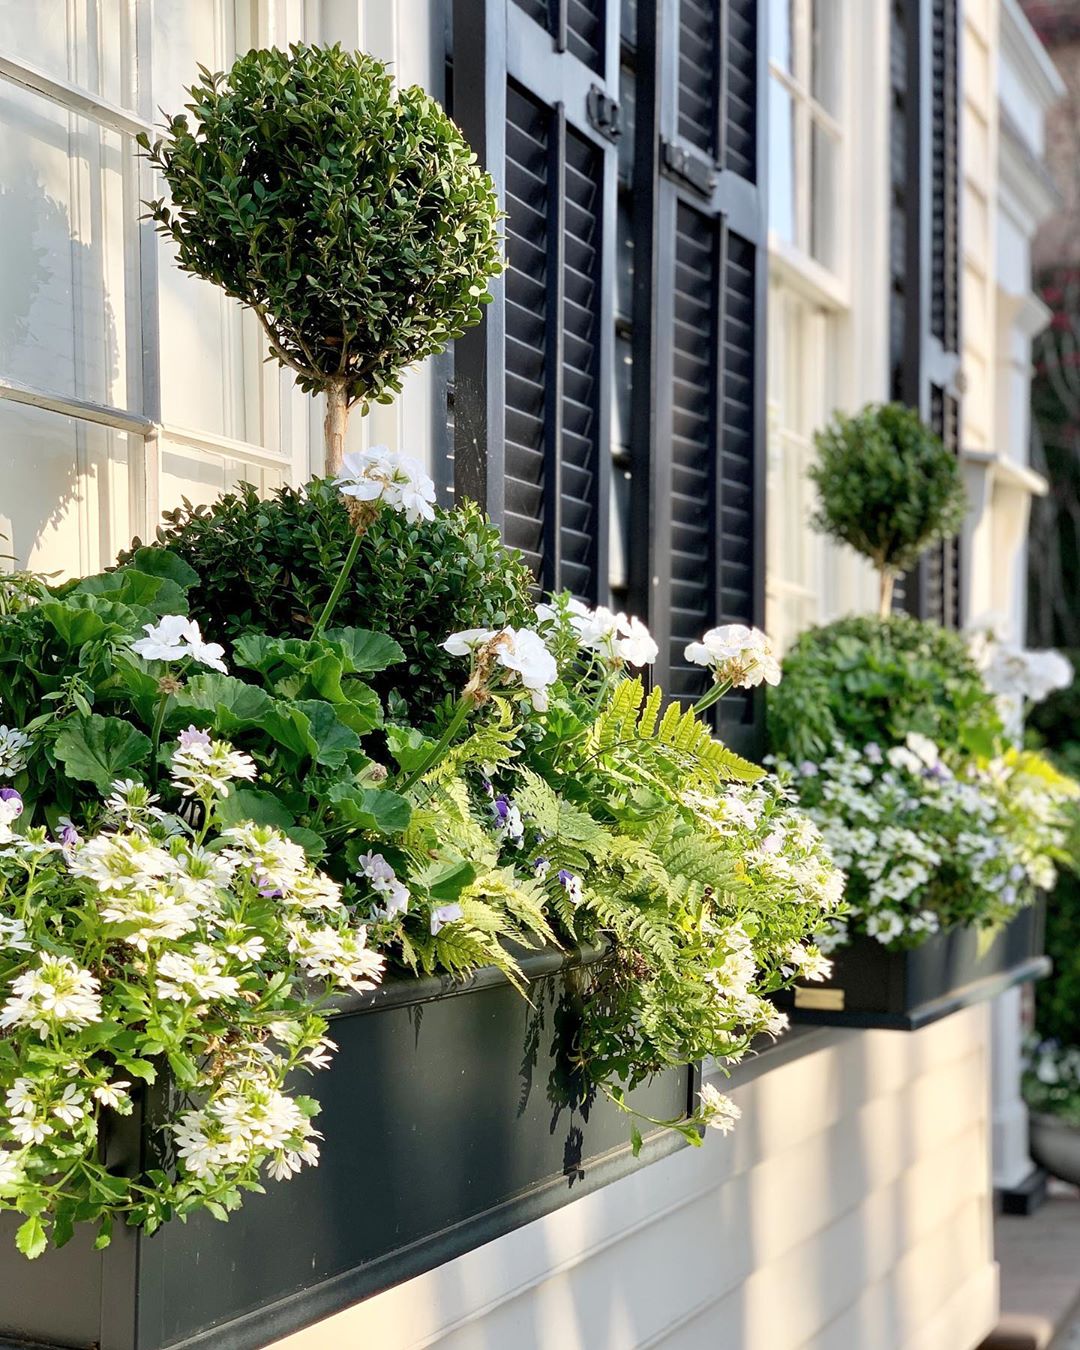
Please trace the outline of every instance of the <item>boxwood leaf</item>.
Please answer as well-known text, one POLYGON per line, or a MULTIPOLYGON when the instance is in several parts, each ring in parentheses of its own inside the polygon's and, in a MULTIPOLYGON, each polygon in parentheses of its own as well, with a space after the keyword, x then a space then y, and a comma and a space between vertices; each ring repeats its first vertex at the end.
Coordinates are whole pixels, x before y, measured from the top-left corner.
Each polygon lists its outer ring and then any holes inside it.
POLYGON ((103 792, 108 790, 114 780, 124 776, 133 768, 145 760, 151 748, 150 738, 122 719, 93 714, 70 718, 64 724, 54 746, 55 757, 64 764, 67 775, 75 780, 92 782, 103 792))

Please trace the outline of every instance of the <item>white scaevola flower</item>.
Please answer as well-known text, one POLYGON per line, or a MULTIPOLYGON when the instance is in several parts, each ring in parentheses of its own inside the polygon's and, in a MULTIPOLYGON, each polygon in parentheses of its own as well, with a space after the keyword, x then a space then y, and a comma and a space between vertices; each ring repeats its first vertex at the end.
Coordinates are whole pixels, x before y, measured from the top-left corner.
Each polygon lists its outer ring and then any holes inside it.
POLYGON ((69 957, 41 953, 35 966, 15 978, 11 983, 11 995, 0 1010, 0 1029, 15 1026, 27 1026, 37 1031, 43 1041, 58 1027, 77 1029, 99 1021, 102 1015, 99 982, 90 972, 82 969, 69 957))
POLYGON ((345 455, 335 485, 343 495, 364 502, 380 502, 404 515, 409 524, 434 519, 435 486, 422 465, 414 458, 383 446, 378 446, 362 452, 351 452, 345 455))
POLYGON ((170 770, 171 779, 185 796, 209 794, 226 798, 230 792, 230 782, 235 779, 251 781, 257 776, 257 768, 250 756, 236 750, 225 741, 211 740, 207 743, 192 739, 189 733, 182 733, 173 755, 170 770))
POLYGON ((341 930, 332 927, 314 928, 299 920, 285 922, 290 934, 289 949, 296 954, 309 975, 331 981, 342 987, 362 992, 372 989, 381 979, 385 958, 366 947, 367 931, 365 927, 341 930))
POLYGON ((548 708, 548 688, 558 677, 556 662, 540 635, 533 629, 508 627, 501 630, 481 629, 464 630, 450 635, 441 645, 449 654, 459 656, 468 655, 487 647, 497 663, 517 676, 530 698, 535 710, 541 712, 548 708))
POLYGON ((723 1136, 731 1133, 741 1116, 741 1109, 728 1097, 720 1093, 714 1085, 706 1083, 701 1088, 699 1094, 704 1121, 708 1127, 718 1130, 723 1136))
POLYGON ((111 1109, 123 1111, 131 1102, 126 1090, 132 1086, 128 1080, 116 1080, 107 1084, 99 1085, 93 1088, 92 1095, 98 1103, 111 1109))
POLYGON ((166 615, 156 624, 143 625, 147 636, 132 642, 132 650, 147 660, 175 661, 190 658, 203 665, 222 673, 228 672, 223 659, 224 649, 220 644, 204 642, 197 622, 182 615, 166 615))
POLYGON ((708 630, 700 641, 688 644, 684 652, 686 661, 711 668, 717 681, 730 681, 733 687, 751 688, 764 682, 774 686, 780 682, 781 668, 773 653, 769 638, 761 630, 738 624, 729 624, 708 630))
POLYGON ((14 777, 24 766, 26 758, 25 752, 30 743, 30 737, 20 730, 0 725, 0 777, 14 777))
POLYGON ((224 973, 227 967, 227 960, 206 943, 196 943, 190 955, 177 951, 166 951, 161 954, 157 966, 156 991, 159 998, 184 1004, 209 1003, 218 998, 233 998, 240 992, 240 984, 237 978, 224 973))
POLYGON ((23 1164, 18 1154, 13 1151, 0 1146, 0 1194, 17 1191, 20 1187, 23 1179, 23 1164))

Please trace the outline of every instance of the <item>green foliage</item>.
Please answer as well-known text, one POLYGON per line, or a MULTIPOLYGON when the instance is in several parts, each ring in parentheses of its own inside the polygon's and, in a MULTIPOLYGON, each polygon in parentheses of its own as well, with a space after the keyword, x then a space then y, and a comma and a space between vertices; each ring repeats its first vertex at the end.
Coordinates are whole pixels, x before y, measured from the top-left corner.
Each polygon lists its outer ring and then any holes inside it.
MULTIPOLYGON (((383 678, 376 674, 371 686, 385 699, 393 698, 401 717, 423 725, 462 682, 461 664, 439 646, 448 633, 471 628, 527 624, 531 618, 531 575, 516 553, 509 552, 476 506, 467 501, 454 511, 437 511, 435 520, 409 525, 400 514, 384 510, 366 533, 348 585, 336 611, 336 621, 386 633, 400 644, 406 660, 383 678)), ((156 541, 199 575, 188 591, 192 607, 214 639, 227 643, 250 631, 307 637, 329 594, 355 533, 340 496, 330 482, 316 480, 301 490, 286 487, 264 501, 250 485, 208 507, 183 507, 167 514, 156 541)), ((133 552, 122 555, 121 562, 133 562, 149 552, 136 543, 133 552)))
POLYGON ((817 528, 861 552, 882 573, 895 576, 909 569, 933 542, 957 533, 964 521, 966 503, 957 460, 911 409, 896 404, 870 405, 852 417, 837 412, 831 423, 814 437, 818 458, 808 474, 819 490, 820 506, 813 522, 817 528))
POLYGON ((859 749, 872 741, 884 748, 901 743, 910 731, 925 735, 943 747, 961 746, 984 755, 991 753, 1001 727, 993 698, 986 689, 960 635, 902 614, 882 619, 869 616, 849 617, 802 634, 785 657, 781 684, 769 692, 768 717, 770 740, 775 752, 797 763, 806 757, 816 761, 841 739, 859 749))
POLYGON ((165 138, 139 143, 166 180, 172 200, 149 203, 160 231, 174 241, 181 269, 212 282, 253 310, 268 334, 272 353, 309 393, 341 385, 350 405, 392 401, 406 367, 443 347, 480 319, 489 280, 502 270, 495 189, 445 110, 419 87, 396 90, 386 66, 370 56, 333 47, 292 46, 289 51, 253 50, 240 57, 226 75, 202 69, 186 111, 170 117, 165 138))
MULTIPOLYGON (((1046 950, 1053 964, 1052 974, 1035 985, 1036 1025, 1039 1036, 1069 1047, 1080 1047, 1080 879, 1075 872, 1061 870, 1055 887, 1048 897, 1045 930, 1046 950)), ((1044 747, 1059 768, 1075 777, 1080 774, 1080 682, 1074 682, 1069 688, 1055 692, 1031 710, 1028 720, 1029 739, 1044 747)), ((1080 819, 1073 824, 1073 845, 1080 857, 1080 819)), ((1080 652, 1072 651, 1066 653, 1075 663, 1080 657, 1080 652)))

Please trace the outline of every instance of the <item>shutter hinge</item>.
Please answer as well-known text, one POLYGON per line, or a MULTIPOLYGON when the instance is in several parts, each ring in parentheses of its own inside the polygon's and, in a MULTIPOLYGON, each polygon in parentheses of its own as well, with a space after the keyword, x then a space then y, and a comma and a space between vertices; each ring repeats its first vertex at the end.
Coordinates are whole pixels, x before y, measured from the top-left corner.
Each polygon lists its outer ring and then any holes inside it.
POLYGON ((706 197, 711 197, 716 185, 718 176, 716 164, 711 159, 687 149, 664 138, 661 142, 662 166, 667 174, 689 185, 706 197))
POLYGON ((605 93, 599 86, 593 84, 588 94, 586 104, 587 117, 593 128, 608 139, 614 142, 620 137, 622 130, 619 104, 605 93))

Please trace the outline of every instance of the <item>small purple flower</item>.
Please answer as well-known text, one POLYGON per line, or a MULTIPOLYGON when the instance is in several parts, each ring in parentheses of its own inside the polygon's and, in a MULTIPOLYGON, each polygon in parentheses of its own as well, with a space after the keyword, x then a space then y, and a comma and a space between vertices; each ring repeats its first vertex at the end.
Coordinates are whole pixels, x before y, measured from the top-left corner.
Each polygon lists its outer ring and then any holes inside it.
POLYGON ((253 873, 253 878, 259 895, 264 898, 271 899, 281 898, 284 893, 281 888, 276 886, 271 883, 267 874, 256 869, 253 873))
POLYGON ((488 797, 492 797, 494 794, 494 788, 492 782, 486 777, 481 779, 481 789, 488 797))
POLYGON ((572 904, 577 905, 583 901, 583 894, 581 878, 566 869, 560 869, 557 875, 557 879, 563 886, 572 904))
POLYGON ((430 921, 430 931, 432 936, 436 936, 444 925, 460 920, 463 916, 463 910, 459 904, 452 903, 437 907, 431 912, 430 921))
POLYGON ((192 724, 186 729, 180 732, 177 739, 181 749, 187 750, 195 747, 208 748, 211 743, 211 737, 207 731, 197 728, 192 724))
MULTIPOLYGON (((533 870, 535 875, 540 879, 545 878, 550 868, 550 859, 541 856, 536 858, 533 863, 533 870)), ((560 872, 560 881, 563 875, 560 872)))
POLYGON ((17 818, 23 811, 23 800, 21 795, 17 790, 3 786, 0 790, 0 801, 13 803, 5 813, 11 819, 17 818))
POLYGON ((511 810, 509 799, 504 795, 499 795, 493 802, 492 809, 496 817, 501 823, 505 824, 509 816, 511 810))
POLYGON ((70 819, 62 818, 61 827, 58 837, 64 852, 71 852, 81 841, 81 837, 78 831, 70 819))
POLYGON ((804 777, 816 777, 819 772, 818 766, 812 761, 807 759, 800 764, 798 770, 799 774, 804 777))

